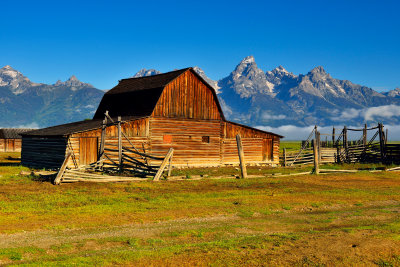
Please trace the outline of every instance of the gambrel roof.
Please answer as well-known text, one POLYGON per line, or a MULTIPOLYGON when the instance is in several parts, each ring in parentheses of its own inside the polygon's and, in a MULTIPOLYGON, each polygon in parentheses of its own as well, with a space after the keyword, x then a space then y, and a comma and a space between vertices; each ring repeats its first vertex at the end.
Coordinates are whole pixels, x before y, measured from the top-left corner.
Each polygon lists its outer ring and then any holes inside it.
POLYGON ((160 97, 165 87, 174 80, 187 71, 190 71, 209 88, 212 92, 222 118, 224 118, 215 90, 199 75, 191 68, 186 68, 170 72, 144 77, 123 79, 119 81, 119 84, 105 94, 102 99, 93 119, 100 119, 104 118, 104 113, 108 110, 110 114, 117 114, 121 116, 150 116, 153 112, 160 97))

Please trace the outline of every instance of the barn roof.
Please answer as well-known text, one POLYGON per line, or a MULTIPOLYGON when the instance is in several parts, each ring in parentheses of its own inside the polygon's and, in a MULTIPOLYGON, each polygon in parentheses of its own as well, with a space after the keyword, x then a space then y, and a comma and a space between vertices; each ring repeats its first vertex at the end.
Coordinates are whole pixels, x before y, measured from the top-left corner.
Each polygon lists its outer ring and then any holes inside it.
POLYGON ((4 128, 0 129, 0 139, 20 139, 22 138, 20 134, 25 132, 34 130, 35 129, 25 128, 4 128))
POLYGON ((211 89, 222 118, 224 118, 224 116, 215 91, 200 75, 191 68, 185 68, 170 72, 149 76, 134 78, 122 79, 117 86, 105 93, 93 118, 94 119, 103 119, 105 111, 109 111, 112 114, 117 114, 121 116, 150 116, 153 112, 160 97, 166 85, 167 85, 186 71, 191 70, 193 74, 211 89))
POLYGON ((191 68, 186 68, 170 72, 149 76, 134 78, 123 79, 119 81, 119 84, 110 90, 104 95, 94 116, 93 119, 101 119, 104 117, 104 113, 108 110, 112 114, 117 114, 121 116, 150 116, 152 113, 163 90, 166 85, 191 68))
POLYGON ((120 80, 118 85, 113 88, 106 93, 106 95, 118 94, 122 93, 131 92, 164 87, 173 80, 179 76, 183 73, 192 68, 186 68, 169 72, 155 75, 135 78, 129 78, 120 80))
MULTIPOLYGON (((50 127, 36 130, 23 133, 22 135, 33 136, 66 136, 75 133, 81 132, 98 129, 102 127, 102 119, 100 120, 87 120, 70 123, 50 127)), ((127 116, 129 117, 121 117, 122 121, 129 121, 139 119, 144 117, 127 116)), ((117 121, 117 118, 113 118, 114 121, 117 121)))

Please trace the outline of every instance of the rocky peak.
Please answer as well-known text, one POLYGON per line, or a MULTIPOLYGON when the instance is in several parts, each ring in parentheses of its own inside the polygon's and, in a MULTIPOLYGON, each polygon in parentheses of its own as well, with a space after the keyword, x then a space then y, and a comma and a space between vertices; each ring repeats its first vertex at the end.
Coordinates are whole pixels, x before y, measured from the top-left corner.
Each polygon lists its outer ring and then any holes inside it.
POLYGON ((391 97, 400 98, 400 88, 396 88, 394 89, 389 91, 385 93, 386 95, 391 97))
POLYGON ((307 74, 312 74, 316 75, 314 74, 323 75, 328 75, 328 74, 322 66, 318 66, 314 68, 307 74))
POLYGON ((287 78, 291 79, 296 78, 298 77, 292 73, 287 71, 284 67, 280 65, 271 71, 267 71, 266 74, 266 76, 267 80, 276 85, 280 84, 283 81, 281 80, 287 78))
POLYGON ((240 95, 241 98, 248 98, 259 93, 266 94, 274 94, 274 84, 268 81, 265 74, 257 65, 253 56, 248 56, 241 61, 236 67, 234 71, 227 77, 223 79, 218 83, 220 87, 228 88, 233 88, 236 93, 240 95))
POLYGON ((132 78, 137 78, 142 77, 151 76, 159 74, 161 74, 161 72, 157 70, 153 69, 146 69, 144 68, 142 69, 135 74, 132 78))
POLYGON ((15 70, 9 65, 7 65, 2 68, 0 70, 15 70))
POLYGON ((250 64, 255 63, 255 59, 254 56, 247 56, 249 57, 245 57, 240 63, 241 64, 250 64))
POLYGON ((73 91, 84 88, 92 88, 94 87, 90 84, 79 81, 75 75, 72 75, 69 79, 64 82, 63 82, 60 80, 59 80, 53 85, 58 86, 70 87, 72 91, 73 91))
POLYGON ((14 69, 9 65, 7 65, 0 69, 0 87, 9 87, 11 90, 13 94, 17 95, 21 94, 26 91, 26 87, 41 85, 39 84, 33 83, 26 77, 21 73, 18 71, 14 69))

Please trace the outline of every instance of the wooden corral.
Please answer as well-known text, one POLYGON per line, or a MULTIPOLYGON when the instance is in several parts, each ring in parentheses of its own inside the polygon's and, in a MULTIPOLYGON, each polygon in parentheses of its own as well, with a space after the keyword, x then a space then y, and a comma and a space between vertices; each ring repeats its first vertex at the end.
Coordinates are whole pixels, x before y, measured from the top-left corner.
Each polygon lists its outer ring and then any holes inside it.
POLYGON ((28 131, 32 131, 34 129, 18 128, 2 128, 4 129, 0 129, 0 152, 21 152, 21 149, 22 137, 20 134, 28 131))
POLYGON ((376 163, 378 162, 387 164, 400 163, 400 144, 389 144, 387 141, 388 129, 385 133, 383 124, 378 123, 378 125, 369 128, 364 124, 364 128, 352 129, 345 126, 339 134, 335 135, 335 127, 332 134, 321 134, 317 129, 316 125, 307 140, 303 141, 300 151, 288 153, 284 150, 281 156, 283 166, 289 166, 303 164, 313 164, 315 155, 317 155, 319 164, 328 163, 354 163, 358 162, 365 163, 376 163), (348 140, 348 131, 360 132, 361 134, 358 140, 348 140), (332 142, 325 141, 321 141, 321 135, 332 136, 332 142), (373 136, 368 139, 367 132, 372 130, 373 136))
MULTIPOLYGON (((245 161, 250 164, 264 164, 275 165, 279 163, 279 143, 282 136, 235 123, 227 121, 224 116, 214 89, 190 68, 162 74, 146 77, 126 79, 121 80, 118 85, 105 94, 92 120, 78 122, 41 129, 24 135, 22 145, 22 164, 29 166, 52 168, 59 168, 68 152, 72 153, 68 163, 68 168, 77 168, 97 161, 100 157, 100 146, 103 127, 105 131, 104 150, 107 154, 106 163, 123 161, 118 154, 119 141, 118 136, 118 128, 116 124, 104 127, 104 120, 106 111, 115 120, 121 115, 121 131, 128 139, 121 139, 122 147, 133 147, 142 153, 154 156, 147 159, 149 165, 159 165, 171 147, 174 151, 173 162, 173 167, 191 167, 218 166, 230 164, 239 165, 237 146, 235 136, 240 133, 242 139, 245 161)), ((138 154, 126 148, 124 156, 127 161, 143 160, 138 154)))

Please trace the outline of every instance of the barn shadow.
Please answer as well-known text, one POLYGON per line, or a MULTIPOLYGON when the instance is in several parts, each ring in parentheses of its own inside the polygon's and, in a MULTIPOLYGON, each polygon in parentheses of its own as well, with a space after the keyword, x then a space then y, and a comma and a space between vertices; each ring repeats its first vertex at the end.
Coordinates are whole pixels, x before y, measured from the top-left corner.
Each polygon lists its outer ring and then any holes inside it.
POLYGON ((10 156, 6 157, 3 161, 4 162, 0 162, 0 167, 5 166, 17 166, 21 165, 21 158, 19 157, 15 157, 10 156))

